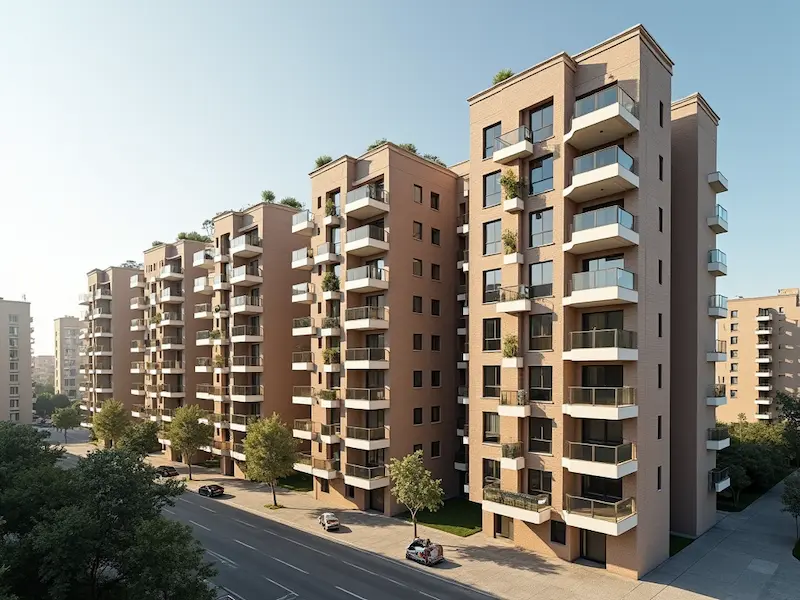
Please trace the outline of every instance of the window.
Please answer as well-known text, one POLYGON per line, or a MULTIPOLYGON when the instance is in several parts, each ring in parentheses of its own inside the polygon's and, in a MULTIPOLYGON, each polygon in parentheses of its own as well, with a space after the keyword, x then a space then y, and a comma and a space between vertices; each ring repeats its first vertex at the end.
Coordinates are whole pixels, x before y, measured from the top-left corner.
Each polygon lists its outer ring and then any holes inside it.
POLYGON ((783 307, 779 307, 779 313, 782 314, 784 313, 784 309, 783 307))
POLYGON ((733 372, 738 372, 738 363, 731 363, 730 367, 730 371, 733 372))
POLYGON ((499 481, 500 475, 500 465, 499 461, 484 458, 482 466, 484 484, 493 481, 499 481))
POLYGON ((530 265, 529 272, 530 289, 529 291, 532 298, 552 296, 553 292, 553 264, 551 260, 546 262, 534 263, 530 265))
POLYGON ((663 283, 663 262, 660 258, 658 261, 658 283, 661 284, 663 283))
POLYGON ((738 384, 738 376, 732 376, 731 375, 730 380, 731 385, 735 385, 738 384))
POLYGON ((663 232, 663 216, 664 212, 662 207, 658 207, 658 214, 659 232, 663 232))
POLYGON ((658 465, 657 470, 657 490, 661 492, 662 486, 662 467, 658 465))
POLYGON ((413 448, 413 452, 422 451, 423 451, 423 445, 421 444, 414 444, 413 448))
POLYGON ((431 423, 437 423, 441 421, 440 406, 432 406, 431 409, 431 423))
POLYGON ((501 269, 494 269, 492 270, 483 271, 483 302, 486 303, 499 302, 501 283, 501 269))
POLYGON ((731 336, 730 339, 730 344, 733 345, 738 343, 738 336, 731 336))
POLYGON ((534 469, 530 469, 528 472, 528 491, 529 495, 547 494, 548 498, 548 505, 551 501, 552 483, 552 474, 551 472, 534 469))
POLYGON ((529 369, 529 400, 537 402, 552 402, 552 366, 531 366, 529 369))
POLYGON ((738 323, 731 323, 730 330, 733 331, 738 331, 738 323))
POLYGON ((440 246, 440 230, 436 228, 431 228, 431 242, 433 245, 440 246))
POLYGON ((662 337, 663 316, 663 314, 662 313, 658 313, 658 338, 662 337))
POLYGON ((659 155, 659 180, 663 181, 663 179, 664 161, 663 156, 659 155))
POLYGON ((422 386, 422 371, 420 370, 417 370, 413 371, 413 387, 416 388, 421 388, 422 386))
POLYGON ((421 277, 423 274, 423 269, 422 260, 414 258, 412 264, 412 275, 421 277))
POLYGON ((483 158, 486 159, 492 157, 494 150, 495 139, 501 135, 501 123, 497 123, 483 129, 483 158))
POLYGON ((413 334, 413 350, 417 351, 418 350, 422 350, 423 343, 422 338, 422 334, 415 334, 417 333, 413 334))
POLYGON ((529 420, 529 452, 552 453, 552 420, 547 418, 531 417, 529 420))
POLYGON ((431 265, 431 279, 435 281, 439 281, 441 280, 440 265, 433 263, 431 265))
POLYGON ((345 486, 345 495, 346 497, 351 499, 355 497, 355 490, 354 486, 347 484, 345 486))
POLYGON ((435 441, 431 442, 431 456, 432 458, 436 458, 440 457, 440 442, 438 441, 435 441))
POLYGON ((483 442, 498 443, 500 439, 500 419, 498 413, 483 412, 483 442))
POLYGON ((19 386, 10 386, 9 389, 9 395, 12 396, 19 396, 19 386))
POLYGON ((414 221, 413 224, 413 230, 412 237, 417 240, 422 240, 423 230, 422 223, 414 221))
POLYGON ((414 202, 420 204, 422 203, 422 187, 417 185, 414 185, 414 202))
POLYGON ((530 239, 529 246, 532 248, 547 245, 553 243, 553 208, 530 213, 529 218, 530 239))
POLYGON ((529 346, 530 350, 552 350, 552 329, 553 313, 547 313, 545 314, 539 314, 531 315, 529 321, 529 333, 530 337, 529 346))
POLYGON ((488 398, 500 398, 501 375, 499 366, 483 366, 483 397, 488 398))
POLYGON ((440 300, 436 299, 432 299, 431 302, 431 314, 434 316, 440 316, 440 300))
POLYGON ((531 162, 530 175, 530 191, 531 195, 539 194, 553 189, 553 156, 550 155, 531 162))
POLYGON ((730 392, 730 397, 732 398, 736 398, 737 396, 737 390, 731 389, 730 392))
POLYGON ((731 358, 738 358, 738 350, 731 350, 730 353, 731 358))
POLYGON ((498 351, 501 347, 501 318, 490 318, 483 320, 483 351, 498 351))
POLYGON ((412 301, 412 312, 420 314, 422 313, 422 297, 418 296, 413 296, 412 301))
POLYGON ((664 127, 663 126, 664 106, 663 101, 659 101, 659 123, 660 127, 664 127))
POLYGON ((437 370, 433 370, 431 373, 431 386, 436 388, 441 387, 441 371, 437 370))
POLYGON ((531 111, 529 123, 533 138, 533 142, 538 142, 553 136, 553 102, 531 111))
POLYGON ((438 335, 432 335, 431 338, 431 350, 434 351, 441 351, 441 337, 438 335))
POLYGON ((435 210, 439 210, 440 204, 440 197, 438 193, 432 192, 431 191, 430 198, 430 204, 431 208, 435 210))
POLYGON ((413 425, 419 425, 423 423, 423 409, 420 407, 413 409, 413 425))
POLYGON ((566 525, 564 522, 551 519, 550 534, 551 542, 566 545, 566 525))
POLYGON ((657 439, 662 439, 662 416, 658 414, 657 421, 657 439))
POLYGON ((321 478, 317 478, 320 487, 320 491, 324 493, 329 493, 329 482, 327 479, 321 478))
POLYGON ((486 208, 496 206, 500 204, 501 200, 500 171, 498 171, 484 176, 483 181, 484 185, 483 188, 483 207, 486 208))
POLYGON ((494 221, 483 223, 483 254, 486 255, 500 254, 502 243, 501 222, 499 219, 494 221))
POLYGON ((659 363, 657 366, 657 386, 660 390, 662 387, 662 364, 659 363))
POLYGON ((738 316, 738 310, 732 310, 731 313, 731 318, 737 318, 738 316))

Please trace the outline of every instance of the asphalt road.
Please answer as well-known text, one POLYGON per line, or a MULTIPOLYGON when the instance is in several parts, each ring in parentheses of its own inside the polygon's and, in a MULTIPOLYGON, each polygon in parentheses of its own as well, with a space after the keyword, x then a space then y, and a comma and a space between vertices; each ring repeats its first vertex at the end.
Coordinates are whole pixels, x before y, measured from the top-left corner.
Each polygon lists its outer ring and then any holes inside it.
MULTIPOLYGON (((485 600, 493 597, 477 590, 437 577, 434 570, 447 566, 419 567, 399 560, 395 561, 311 534, 297 530, 191 492, 186 492, 176 502, 176 506, 165 510, 169 516, 191 526, 197 538, 206 549, 209 560, 215 563, 219 573, 215 581, 238 600, 293 600, 297 598, 319 600, 406 600, 414 598, 440 600, 485 600)), ((398 557, 404 556, 404 548, 397 548, 398 557)), ((325 535, 333 537, 341 534, 331 532, 325 535)))

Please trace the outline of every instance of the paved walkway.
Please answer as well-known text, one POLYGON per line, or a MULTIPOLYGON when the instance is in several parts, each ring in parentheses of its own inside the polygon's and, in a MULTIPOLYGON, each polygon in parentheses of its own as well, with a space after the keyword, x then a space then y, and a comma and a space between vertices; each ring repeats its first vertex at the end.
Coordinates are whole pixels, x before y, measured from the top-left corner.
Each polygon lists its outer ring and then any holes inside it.
MULTIPOLYGON (((444 546, 447 562, 434 569, 436 575, 456 580, 498 597, 519 600, 697 600, 711 598, 722 600, 800 600, 800 563, 791 554, 794 538, 794 520, 780 510, 780 485, 744 511, 723 517, 717 526, 639 581, 622 578, 597 568, 541 557, 479 534, 464 538, 419 525, 419 535, 433 539, 444 546)), ((219 482, 230 496, 220 500, 252 513, 369 551, 390 559, 402 560, 404 548, 412 536, 412 526, 404 521, 373 514, 327 507, 309 494, 278 490, 281 510, 269 510, 264 507, 272 501, 270 488, 197 467, 193 469, 195 481, 186 483, 193 491, 205 483, 219 482), (322 532, 316 522, 317 514, 333 509, 344 524, 339 534, 322 532)), ((187 473, 186 466, 168 461, 161 455, 151 455, 152 464, 172 464, 183 474, 187 473)), ((90 445, 71 443, 67 450, 75 454, 84 454, 90 445)))

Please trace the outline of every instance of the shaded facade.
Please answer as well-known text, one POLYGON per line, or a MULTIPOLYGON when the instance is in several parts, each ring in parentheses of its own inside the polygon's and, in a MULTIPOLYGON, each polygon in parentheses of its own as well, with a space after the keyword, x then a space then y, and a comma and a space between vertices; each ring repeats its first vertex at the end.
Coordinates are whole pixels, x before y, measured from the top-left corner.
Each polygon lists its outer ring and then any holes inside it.
POLYGON ((54 319, 55 348, 54 367, 54 385, 56 394, 63 394, 72 399, 76 399, 81 381, 81 376, 79 372, 79 352, 81 344, 80 335, 80 322, 77 317, 66 316, 54 319))
POLYGON ((32 358, 31 354, 32 334, 30 303, 25 301, 16 301, 0 298, 0 324, 3 330, 0 339, 0 398, 4 398, 0 404, 0 420, 29 424, 32 420, 33 392, 32 385, 32 358))

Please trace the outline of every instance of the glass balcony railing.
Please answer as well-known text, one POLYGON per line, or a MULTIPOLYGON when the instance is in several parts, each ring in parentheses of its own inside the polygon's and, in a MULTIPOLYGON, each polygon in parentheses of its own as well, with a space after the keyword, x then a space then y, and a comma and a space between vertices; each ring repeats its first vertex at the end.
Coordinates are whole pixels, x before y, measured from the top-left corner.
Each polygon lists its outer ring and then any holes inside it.
POLYGON ((613 522, 618 522, 636 513, 635 499, 631 498, 623 499, 615 502, 611 501, 605 501, 583 497, 566 494, 566 511, 601 520, 613 522))
POLYGON ((313 353, 309 351, 305 351, 301 352, 292 352, 292 363, 310 363, 314 361, 313 357, 313 353))
POLYGON ((366 319, 381 320, 386 320, 386 307, 363 306, 361 307, 348 308, 345 312, 345 321, 366 319))
POLYGON ((511 443, 505 443, 501 444, 501 454, 502 458, 506 458, 515 459, 523 456, 523 446, 521 442, 515 442, 511 443))
POLYGON ((707 440, 712 441, 722 441, 730 438, 729 431, 727 427, 716 427, 712 428, 707 428, 707 440))
POLYGON ((295 464, 303 464, 308 466, 312 465, 312 458, 310 454, 306 453, 297 453, 295 460, 295 464))
POLYGON ((619 268, 610 268, 606 269, 576 273, 572 274, 572 292, 616 286, 632 290, 635 290, 635 278, 634 274, 626 270, 619 268))
POLYGON ((727 352, 727 342, 724 340, 715 340, 714 348, 710 351, 716 353, 721 353, 723 354, 727 352))
MULTIPOLYGON (((712 469, 709 473, 709 478, 710 486, 713 488, 714 485, 722 482, 729 478, 729 470, 726 466, 725 468, 718 468, 712 469)), ((761 413, 759 414, 769 414, 767 413, 761 413)))
POLYGON ((388 271, 385 269, 370 265, 367 265, 346 270, 346 281, 352 281, 369 278, 384 281, 388 281, 388 271))
POLYGON ((231 364, 234 366, 240 366, 257 367, 262 365, 262 361, 261 357, 257 356, 233 356, 231 364))
POLYGON ((500 393, 500 405, 507 406, 523 406, 528 404, 528 396, 526 390, 502 390, 500 393))
POLYGON ((348 243, 366 239, 370 239, 388 243, 388 234, 384 228, 369 224, 351 230, 347 230, 346 239, 348 243))
POLYGON ((596 151, 586 155, 580 156, 574 159, 573 166, 573 175, 577 175, 614 164, 618 164, 629 171, 635 173, 635 162, 633 158, 618 146, 614 145, 596 151))
POLYGON ((487 485, 483 490, 483 499, 486 501, 497 503, 529 511, 538 512, 550 507, 549 494, 537 494, 533 495, 517 492, 512 492, 501 490, 499 485, 487 485))
POLYGON ((314 319, 308 315, 304 317, 294 318, 292 321, 292 329, 299 328, 303 328, 312 327, 314 323, 314 319))
POLYGON ((715 212, 715 216, 719 218, 721 220, 728 221, 728 211, 722 206, 718 204, 716 206, 715 212))
POLYGON ((346 429, 346 437, 349 438, 369 441, 386 439, 386 427, 378 427, 372 428, 348 426, 346 429))
POLYGON ((727 265, 727 257, 725 253, 720 250, 716 249, 708 251, 708 263, 719 263, 723 265, 727 265))
POLYGON ((302 210, 292 215, 292 225, 299 225, 306 222, 310 222, 313 223, 313 216, 310 211, 306 210, 302 210))
POLYGON ((213 260, 214 256, 214 249, 205 249, 195 252, 193 255, 193 263, 199 263, 203 262, 207 260, 213 260))
POLYGON ((386 361, 389 357, 389 348, 347 348, 345 355, 345 360, 350 361, 386 361))
POLYGON ((610 105, 618 103, 629 112, 633 115, 638 117, 638 103, 632 99, 631 96, 615 85, 598 91, 575 101, 574 110, 574 118, 580 117, 610 105))
POLYGON ((626 443, 610 445, 603 444, 572 442, 567 442, 567 457, 570 459, 583 461, 617 465, 633 460, 635 457, 635 446, 631 443, 626 443))
POLYGON ((292 262, 296 262, 303 261, 308 258, 313 258, 313 252, 310 248, 306 247, 304 248, 300 248, 292 251, 292 262))
POLYGON ((314 397, 315 393, 313 387, 309 386, 294 386, 293 389, 292 395, 298 397, 305 397, 309 398, 314 397))
POLYGON ((521 127, 501 135, 494 139, 494 151, 498 151, 518 143, 526 141, 533 143, 533 136, 531 130, 525 126, 521 126, 521 127))
POLYGON ((230 246, 231 250, 234 250, 242 248, 245 246, 253 246, 260 247, 262 244, 262 240, 257 234, 253 233, 249 233, 237 237, 232 239, 230 246))
POLYGON ((174 274, 183 274, 182 268, 178 265, 166 265, 161 268, 160 273, 161 276, 169 275, 174 274))
POLYGON ((298 295, 314 293, 314 287, 312 283, 306 282, 301 283, 292 285, 292 295, 298 295))
POLYGON ((232 269, 231 274, 231 278, 246 276, 253 276, 260 277, 261 275, 260 271, 258 267, 259 266, 243 265, 232 269))
POLYGON ((244 296, 237 296, 233 298, 231 304, 233 307, 244 306, 261 306, 261 301, 260 297, 244 296))
POLYGON ((720 295, 713 295, 709 297, 709 308, 715 308, 727 310, 728 306, 728 301, 727 297, 720 295))
POLYGON ((385 190, 383 185, 368 184, 347 192, 346 199, 346 205, 364 199, 370 199, 382 202, 388 203, 388 194, 385 190))
POLYGON ((313 429, 313 422, 309 419, 294 419, 293 429, 307 432, 311 432, 313 429))
POLYGON ((586 406, 617 407, 636 405, 636 388, 630 387, 569 387, 568 404, 586 406))
POLYGON ((381 465, 371 466, 351 464, 346 464, 345 475, 360 478, 358 479, 372 480, 388 476, 387 475, 386 465, 381 465))
POLYGON ((194 313, 211 312, 213 307, 210 303, 204 303, 202 304, 195 304, 194 307, 194 313))
POLYGON ((570 332, 571 350, 584 349, 617 348, 637 349, 637 339, 636 332, 617 329, 607 329, 599 330, 570 332))
POLYGON ((384 387, 379 388, 346 388, 345 393, 345 398, 348 400, 375 401, 389 400, 389 390, 384 387))
POLYGON ((237 396, 254 396, 263 395, 263 386, 255 385, 249 385, 245 386, 239 385, 230 386, 230 394, 237 396))
POLYGON ((583 231, 611 224, 618 224, 628 229, 635 231, 635 220, 634 216, 618 206, 610 206, 573 215, 573 232, 583 231))
POLYGON ((707 391, 707 397, 717 397, 721 398, 726 396, 726 384, 719 383, 708 386, 707 391))
POLYGON ((324 242, 317 247, 317 256, 327 255, 325 254, 339 255, 341 252, 340 242, 324 242))
POLYGON ((244 336, 263 336, 263 331, 261 327, 257 326, 250 326, 245 325, 241 326, 236 326, 231 329, 231 337, 244 336))
POLYGON ((130 278, 130 285, 131 287, 135 287, 141 284, 145 284, 145 279, 143 275, 139 274, 135 274, 137 275, 132 275, 130 278))
POLYGON ((340 317, 336 316, 327 316, 322 318, 321 325, 322 329, 334 329, 340 327, 340 317))
POLYGON ((340 461, 337 459, 333 459, 313 458, 311 464, 314 469, 320 469, 326 471, 339 471, 340 467, 340 461))

